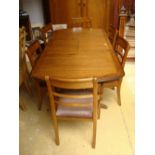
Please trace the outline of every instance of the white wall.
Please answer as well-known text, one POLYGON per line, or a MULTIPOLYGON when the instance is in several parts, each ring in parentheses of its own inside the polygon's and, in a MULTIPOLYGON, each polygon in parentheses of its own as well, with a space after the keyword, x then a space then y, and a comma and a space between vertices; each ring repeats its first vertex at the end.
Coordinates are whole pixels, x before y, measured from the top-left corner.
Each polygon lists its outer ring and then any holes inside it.
POLYGON ((23 10, 27 12, 28 13, 30 17, 31 25, 32 27, 36 27, 38 26, 42 27, 44 24, 43 10, 42 5, 42 0, 22 0, 23 2, 22 1, 23 5, 23 10))

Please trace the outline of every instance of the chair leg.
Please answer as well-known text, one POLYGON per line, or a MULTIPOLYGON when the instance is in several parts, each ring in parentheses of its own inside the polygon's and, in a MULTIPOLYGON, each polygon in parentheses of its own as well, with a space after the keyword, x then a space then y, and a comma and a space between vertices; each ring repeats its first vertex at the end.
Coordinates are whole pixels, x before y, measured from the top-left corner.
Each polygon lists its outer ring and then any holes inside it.
POLYGON ((100 110, 101 112, 100 107, 101 109, 100 105, 100 101, 98 101, 98 110, 97 108, 98 115, 98 119, 100 119, 100 110))
POLYGON ((100 103, 102 91, 102 85, 100 84, 98 84, 98 97, 99 95, 98 104, 98 110, 97 108, 98 120, 100 117, 100 103))
POLYGON ((21 110, 26 111, 26 107, 24 102, 22 98, 23 97, 19 97, 19 106, 21 110))
MULTIPOLYGON (((104 84, 99 84, 99 95, 101 100, 101 95, 103 95, 103 92, 104 84)), ((103 104, 100 104, 100 108, 107 109, 108 108, 107 105, 103 104)))
POLYGON ((93 119, 93 140, 92 147, 95 148, 96 144, 96 132, 97 124, 97 120, 95 119, 93 119))
POLYGON ((102 84, 99 83, 98 86, 98 91, 99 99, 101 99, 103 88, 102 89, 102 84))
POLYGON ((19 106, 22 111, 26 111, 26 107, 24 103, 20 101, 19 106))
POLYGON ((24 84, 29 94, 32 95, 32 91, 29 85, 27 80, 25 78, 24 83, 24 84))
POLYGON ((41 92, 41 89, 39 95, 38 110, 41 110, 42 108, 43 96, 41 92))
MULTIPOLYGON (((28 73, 27 68, 24 68, 23 78, 23 82, 25 87, 27 90, 30 96, 31 94, 32 96, 32 89, 31 89, 30 85, 29 81, 30 83, 30 78, 28 73)), ((25 65, 24 67, 26 67, 25 65)))
POLYGON ((60 143, 59 136, 58 125, 57 120, 54 116, 53 119, 53 124, 55 135, 55 139, 56 145, 59 145, 60 143))
POLYGON ((43 94, 39 85, 39 83, 36 79, 35 81, 35 84, 37 89, 38 95, 38 110, 41 110, 42 106, 43 98, 43 94))
POLYGON ((121 89, 121 81, 123 80, 120 80, 117 87, 117 102, 120 107, 121 105, 121 97, 120 93, 121 89))

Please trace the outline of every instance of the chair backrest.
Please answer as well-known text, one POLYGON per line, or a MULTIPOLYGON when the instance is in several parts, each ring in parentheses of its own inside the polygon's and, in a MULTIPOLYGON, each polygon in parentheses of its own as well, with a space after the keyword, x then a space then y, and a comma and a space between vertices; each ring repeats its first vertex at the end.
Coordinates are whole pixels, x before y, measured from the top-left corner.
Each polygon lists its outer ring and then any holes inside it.
POLYGON ((42 50, 42 49, 38 40, 36 40, 31 44, 30 45, 27 50, 27 54, 31 64, 32 69, 33 67, 36 63, 41 54, 42 50))
POLYGON ((118 58, 120 63, 121 63, 122 67, 124 67, 127 57, 130 47, 128 41, 123 38, 119 36, 117 36, 116 41, 115 48, 114 49, 116 54, 118 58))
POLYGON ((42 38, 41 28, 39 27, 34 27, 32 28, 33 36, 33 40, 41 40, 42 38))
POLYGON ((24 57, 26 49, 26 36, 25 27, 21 27, 20 29, 19 27, 19 60, 22 61, 24 57))
POLYGON ((26 46, 26 34, 25 27, 21 27, 20 29, 19 27, 19 86, 21 86, 21 84, 25 81, 27 73, 27 67, 25 54, 27 49, 26 46))
POLYGON ((42 39, 43 39, 45 43, 48 43, 50 38, 51 38, 52 30, 53 32, 52 28, 52 24, 50 23, 46 25, 41 28, 42 39))
POLYGON ((86 17, 81 17, 77 18, 72 18, 72 22, 71 26, 72 28, 77 27, 87 28, 91 28, 92 26, 92 22, 90 18, 86 17))
POLYGON ((114 49, 115 46, 116 40, 118 34, 118 30, 111 25, 109 28, 108 35, 108 37, 114 49))
MULTIPOLYGON (((51 107, 55 115, 58 104, 64 105, 62 106, 77 107, 87 107, 91 105, 93 105, 93 115, 95 115, 97 108, 97 85, 97 79, 95 78, 76 79, 61 79, 55 78, 53 79, 48 76, 45 76, 45 80, 47 85, 48 91, 48 92, 50 99, 51 107), (73 102, 66 103, 64 104, 60 102, 56 102, 58 97, 62 98, 73 99, 77 99, 76 104, 75 101, 73 102), (89 103, 82 104, 78 103, 78 99, 89 99, 89 98, 92 99, 93 97, 93 104, 89 103), (89 89, 92 91, 85 91, 89 89), (80 94, 79 92, 78 90, 80 90, 80 94)), ((85 100, 87 101, 89 100, 85 100)))

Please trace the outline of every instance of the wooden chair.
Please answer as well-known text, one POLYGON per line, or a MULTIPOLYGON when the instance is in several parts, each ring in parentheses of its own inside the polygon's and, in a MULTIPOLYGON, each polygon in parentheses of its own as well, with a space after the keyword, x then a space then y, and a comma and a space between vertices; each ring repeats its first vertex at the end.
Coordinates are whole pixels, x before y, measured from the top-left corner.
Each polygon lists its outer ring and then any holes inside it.
POLYGON ((39 40, 39 42, 42 38, 41 29, 40 27, 34 27, 32 28, 33 36, 33 40, 39 40))
POLYGON ((29 47, 28 46, 27 54, 29 58, 32 69, 34 67, 42 52, 42 49, 38 40, 35 40, 35 41, 31 43, 29 47))
MULTIPOLYGON (((116 41, 115 47, 114 49, 118 59, 123 69, 127 58, 127 56, 128 52, 130 47, 129 48, 129 43, 123 38, 119 36, 117 36, 116 41)), ((105 88, 115 88, 116 86, 117 90, 117 98, 118 102, 117 100, 118 105, 121 105, 121 100, 120 91, 122 80, 123 79, 119 79, 119 80, 110 81, 102 83, 102 81, 100 81, 100 84, 102 85, 100 85, 102 89, 100 90, 103 90, 103 86, 105 88)), ((99 93, 102 94, 102 92, 99 93)))
POLYGON ((109 29, 108 36, 109 39, 114 49, 115 46, 116 40, 118 34, 118 30, 111 25, 109 29))
POLYGON ((127 57, 130 47, 128 41, 123 38, 119 36, 117 36, 115 47, 115 49, 114 49, 118 59, 119 59, 119 61, 122 67, 124 68, 126 61, 127 57))
POLYGON ((49 76, 45 76, 45 78, 48 90, 49 100, 50 98, 51 111, 53 123, 55 134, 56 140, 56 144, 59 145, 59 140, 58 121, 59 119, 68 120, 68 119, 75 120, 84 120, 82 119, 88 120, 92 120, 93 122, 93 140, 92 147, 95 148, 96 140, 96 136, 97 116, 98 107, 97 100, 97 91, 98 87, 96 78, 76 79, 66 79, 50 78, 49 76))
MULTIPOLYGON (((30 87, 28 80, 28 73, 26 63, 25 54, 26 48, 25 44, 26 40, 26 36, 25 27, 21 27, 20 29, 19 27, 19 89, 23 84, 27 90, 30 94, 32 93, 30 87)), ((26 108, 24 101, 21 97, 19 98, 20 102, 19 105, 22 110, 25 110, 26 108)))
MULTIPOLYGON (((35 40, 28 48, 27 52, 28 58, 29 58, 32 69, 33 71, 33 68, 36 64, 38 60, 41 55, 42 51, 42 49, 38 40, 35 40)), ((46 85, 45 81, 40 81, 42 80, 35 79, 35 84, 38 92, 39 100, 38 105, 38 109, 41 110, 42 103, 43 99, 44 94, 45 96, 46 90, 46 85)))
POLYGON ((90 18, 86 17, 81 17, 77 18, 72 18, 72 22, 71 26, 72 28, 77 27, 87 28, 91 28, 92 26, 92 22, 90 18))
POLYGON ((41 28, 41 30, 42 38, 45 44, 46 45, 49 41, 51 38, 53 29, 52 31, 52 24, 50 23, 46 25, 41 28))

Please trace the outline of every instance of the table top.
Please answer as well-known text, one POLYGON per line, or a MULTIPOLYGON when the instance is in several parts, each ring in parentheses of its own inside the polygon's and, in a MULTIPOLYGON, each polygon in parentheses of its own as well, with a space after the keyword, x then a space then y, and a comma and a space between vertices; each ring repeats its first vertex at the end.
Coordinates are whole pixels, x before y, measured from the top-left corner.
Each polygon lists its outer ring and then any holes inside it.
POLYGON ((103 29, 67 29, 65 30, 60 30, 53 32, 52 38, 44 50, 44 51, 32 71, 32 77, 39 79, 44 79, 45 75, 49 75, 50 77, 67 78, 79 78, 96 77, 103 80, 113 80, 121 78, 125 74, 119 62, 107 37, 107 35, 103 29))

